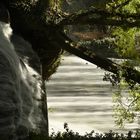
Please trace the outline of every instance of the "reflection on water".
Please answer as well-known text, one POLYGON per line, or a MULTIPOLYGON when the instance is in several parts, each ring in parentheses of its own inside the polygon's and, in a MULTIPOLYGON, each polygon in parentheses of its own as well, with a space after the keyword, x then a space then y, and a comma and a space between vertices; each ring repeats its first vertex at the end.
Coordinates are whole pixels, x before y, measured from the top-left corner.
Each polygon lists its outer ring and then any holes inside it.
POLYGON ((123 131, 127 130, 138 127, 136 123, 130 124, 128 125, 122 130, 115 126, 114 121, 112 107, 113 107, 112 98, 112 88, 110 83, 102 80, 103 79, 104 71, 98 68, 94 65, 74 56, 65 56, 62 61, 62 63, 58 70, 56 74, 53 75, 51 79, 47 84, 48 100, 48 107, 52 109, 49 113, 50 130, 54 129, 54 131, 63 130, 63 126, 64 122, 67 122, 72 130, 76 131, 82 134, 86 132, 91 132, 89 131, 94 130, 97 132, 105 132, 110 130, 119 131, 123 131))

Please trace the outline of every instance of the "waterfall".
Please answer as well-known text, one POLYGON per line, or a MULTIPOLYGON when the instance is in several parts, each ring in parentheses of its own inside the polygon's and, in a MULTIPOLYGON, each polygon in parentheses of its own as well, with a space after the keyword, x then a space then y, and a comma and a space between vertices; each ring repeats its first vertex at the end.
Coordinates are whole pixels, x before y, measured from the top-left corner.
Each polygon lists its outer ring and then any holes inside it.
POLYGON ((42 103, 41 100, 42 89, 41 88, 41 77, 39 73, 39 59, 35 53, 32 49, 31 45, 21 37, 17 35, 12 34, 12 30, 9 24, 0 21, 0 133, 1 139, 8 140, 12 140, 23 139, 27 137, 30 131, 45 132, 47 122, 44 118, 41 108, 42 103))

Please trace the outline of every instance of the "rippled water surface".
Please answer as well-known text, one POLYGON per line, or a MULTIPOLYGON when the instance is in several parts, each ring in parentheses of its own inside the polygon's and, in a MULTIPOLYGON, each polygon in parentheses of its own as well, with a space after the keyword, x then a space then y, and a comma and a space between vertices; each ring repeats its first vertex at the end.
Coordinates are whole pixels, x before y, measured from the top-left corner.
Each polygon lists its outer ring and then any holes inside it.
POLYGON ((104 71, 98 68, 94 65, 89 63, 86 61, 74 56, 64 56, 62 60, 61 66, 58 68, 57 73, 52 76, 51 80, 47 83, 48 103, 48 107, 50 108, 49 115, 50 130, 58 131, 59 130, 63 130, 63 126, 64 122, 67 122, 72 130, 76 131, 82 134, 86 132, 91 132, 89 131, 94 130, 97 132, 105 132, 110 130, 119 131, 123 131, 127 130, 138 127, 137 123, 127 124, 123 130, 116 127, 114 123, 113 112, 112 93, 113 89, 110 83, 102 80, 103 79, 104 71))

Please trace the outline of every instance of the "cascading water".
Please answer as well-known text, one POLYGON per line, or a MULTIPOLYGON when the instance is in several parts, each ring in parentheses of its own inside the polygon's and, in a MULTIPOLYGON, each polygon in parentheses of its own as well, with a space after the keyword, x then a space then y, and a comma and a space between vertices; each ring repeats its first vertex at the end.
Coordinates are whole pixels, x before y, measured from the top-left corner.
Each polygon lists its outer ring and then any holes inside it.
POLYGON ((42 112, 41 105, 42 105, 41 96, 42 92, 41 85, 42 83, 40 74, 36 71, 39 71, 39 60, 37 56, 32 49, 30 44, 20 37, 12 34, 12 30, 9 24, 0 21, 0 135, 2 140, 12 140, 23 139, 27 137, 30 131, 45 132, 46 130, 47 122, 44 117, 42 112), (38 61, 38 65, 34 64, 38 61))

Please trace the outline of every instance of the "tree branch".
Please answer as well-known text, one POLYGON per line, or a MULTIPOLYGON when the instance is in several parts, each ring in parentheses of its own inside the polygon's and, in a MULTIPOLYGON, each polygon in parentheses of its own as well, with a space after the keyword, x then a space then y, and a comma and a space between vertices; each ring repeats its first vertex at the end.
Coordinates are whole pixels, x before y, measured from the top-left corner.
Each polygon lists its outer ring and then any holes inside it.
POLYGON ((140 14, 124 14, 117 12, 111 12, 104 10, 93 8, 89 9, 82 12, 77 14, 77 13, 72 14, 67 16, 57 24, 60 25, 68 25, 83 24, 91 24, 91 25, 95 24, 104 25, 121 26, 136 27, 140 27, 140 14))
POLYGON ((106 58, 101 57, 97 55, 95 54, 97 53, 92 52, 89 50, 85 48, 85 50, 80 50, 76 48, 72 45, 72 42, 64 33, 60 32, 62 33, 58 32, 55 32, 56 35, 53 39, 54 39, 53 43, 59 47, 60 47, 65 50, 83 59, 88 61, 88 62, 92 63, 105 70, 111 72, 115 74, 119 74, 120 71, 123 71, 123 75, 122 76, 128 81, 132 80, 133 81, 137 83, 140 83, 140 72, 132 68, 124 66, 122 66, 106 58), (55 37, 56 37, 58 38, 56 39, 55 37), (58 43, 57 41, 58 39, 58 43))
POLYGON ((65 25, 109 25, 114 26, 125 27, 123 26, 131 28, 134 27, 140 27, 140 22, 139 20, 135 21, 131 20, 133 21, 124 20, 126 19, 121 20, 111 19, 95 18, 84 18, 86 19, 82 18, 81 19, 75 18, 77 19, 73 20, 65 21, 67 22, 60 24, 64 26, 65 25))
MULTIPOLYGON (((90 62, 104 69, 113 73, 118 74, 119 70, 124 72, 122 76, 129 80, 129 79, 138 83, 140 83, 140 72, 136 70, 129 67, 125 67, 117 64, 108 59, 103 58, 97 55, 89 50, 80 50, 76 48, 71 45, 73 43, 62 31, 64 25, 69 23, 70 22, 76 23, 76 24, 81 22, 82 19, 84 24, 89 22, 93 23, 93 21, 96 23, 110 24, 121 25, 118 20, 117 22, 115 19, 113 23, 112 21, 114 20, 107 20, 95 18, 89 19, 89 17, 85 23, 82 17, 86 18, 86 15, 88 12, 80 14, 77 16, 70 16, 61 21, 60 24, 56 25, 52 24, 48 24, 45 20, 39 20, 37 15, 32 14, 31 15, 32 11, 28 11, 31 13, 25 13, 16 7, 13 10, 13 6, 10 10, 12 21, 13 28, 26 38, 33 44, 38 44, 32 47, 38 47, 39 50, 47 50, 48 44, 54 46, 61 48, 90 62), (43 48, 41 48, 40 44, 43 44, 43 48), (68 21, 65 20, 68 19, 68 21)), ((102 10, 97 10, 95 9, 94 11, 89 11, 89 15, 91 13, 91 14, 97 12, 104 15, 108 15, 108 17, 110 13, 105 13, 104 14, 102 10)), ((140 24, 138 25, 139 21, 135 22, 139 27, 140 25, 140 24)), ((129 22, 132 23, 129 25, 133 26, 133 22, 129 22)), ((126 24, 124 19, 123 24, 127 25, 126 24)))

